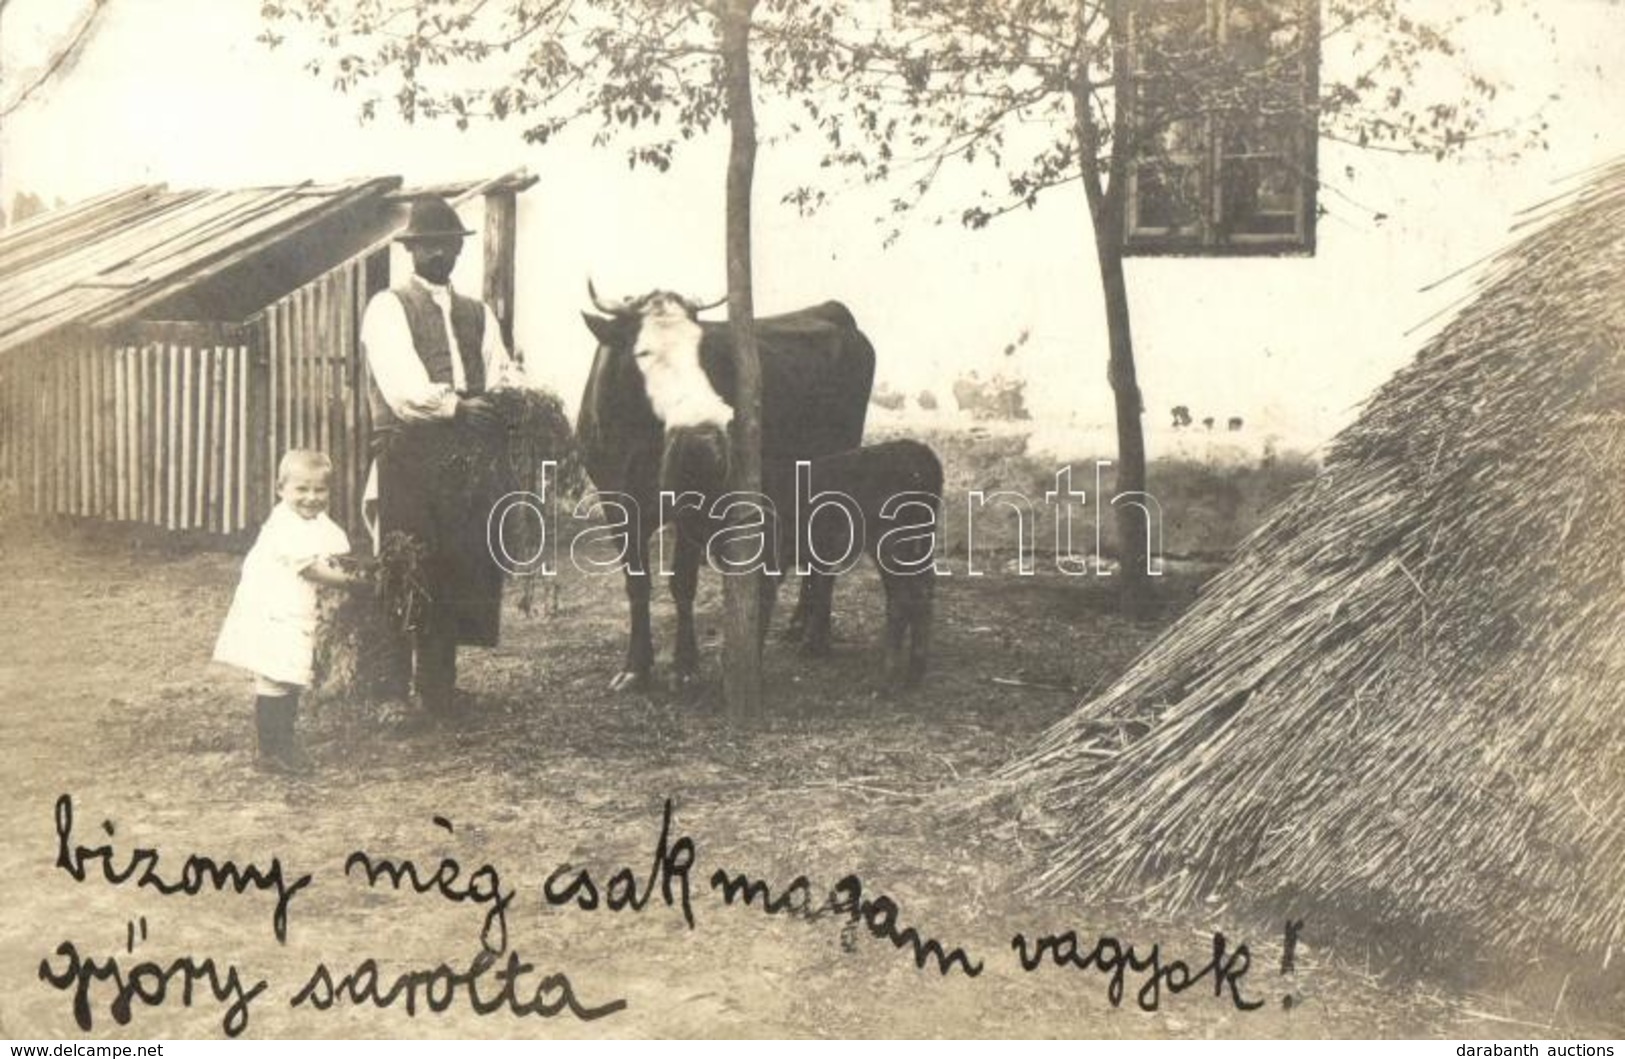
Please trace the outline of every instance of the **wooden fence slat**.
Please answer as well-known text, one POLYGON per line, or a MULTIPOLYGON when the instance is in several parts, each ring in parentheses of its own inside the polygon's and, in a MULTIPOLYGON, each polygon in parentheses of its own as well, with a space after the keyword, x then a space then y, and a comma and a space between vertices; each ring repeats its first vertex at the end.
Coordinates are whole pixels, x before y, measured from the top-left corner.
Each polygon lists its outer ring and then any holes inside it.
POLYGON ((47 514, 58 514, 62 480, 62 462, 59 455, 62 438, 61 410, 64 398, 60 358, 54 356, 48 356, 47 394, 49 403, 46 438, 49 446, 47 458, 50 472, 47 478, 47 514))
POLYGON ((50 354, 56 391, 55 404, 56 421, 52 425, 54 440, 53 464, 58 482, 55 509, 58 514, 75 515, 74 493, 75 479, 72 460, 73 439, 72 412, 76 401, 73 374, 75 348, 71 347, 53 349, 50 354))
POLYGON ((14 401, 14 381, 17 361, 15 357, 8 363, 0 364, 0 473, 4 474, 0 489, 5 489, 7 498, 13 503, 17 497, 16 456, 17 420, 18 416, 14 401))
POLYGON ((145 492, 144 486, 145 462, 143 458, 142 433, 144 424, 143 345, 133 342, 128 351, 129 397, 129 426, 130 520, 137 522, 144 521, 143 505, 145 492))
POLYGON ((301 293, 302 326, 300 347, 296 352, 302 371, 302 393, 301 420, 304 431, 300 447, 310 449, 319 448, 316 419, 320 401, 317 392, 317 363, 314 358, 319 322, 316 286, 307 286, 301 293))
POLYGON ((214 476, 216 459, 216 410, 214 398, 214 347, 205 345, 199 348, 200 380, 199 390, 201 403, 199 441, 199 520, 201 528, 211 531, 215 494, 214 476))
POLYGON ((273 402, 272 388, 274 375, 269 354, 274 316, 274 306, 262 315, 254 340, 245 348, 249 383, 244 387, 247 400, 245 423, 247 470, 245 477, 245 528, 262 520, 268 470, 273 402))
POLYGON ((252 388, 252 373, 250 369, 250 345, 244 344, 238 346, 235 353, 237 364, 237 453, 236 476, 237 488, 235 504, 236 520, 232 528, 233 532, 245 529, 249 523, 248 496, 248 482, 250 471, 249 448, 251 441, 249 407, 249 395, 252 388))
POLYGON ((326 391, 325 361, 327 323, 327 310, 326 283, 324 278, 310 285, 310 325, 309 342, 304 351, 311 374, 311 429, 310 448, 322 451, 329 450, 325 433, 325 413, 326 391))
POLYGON ((335 509, 335 518, 348 529, 353 525, 351 518, 354 506, 353 455, 355 446, 354 425, 350 402, 351 354, 351 331, 353 299, 352 267, 348 264, 336 273, 334 356, 336 372, 335 401, 334 413, 336 442, 334 458, 335 478, 339 486, 339 502, 335 509))
POLYGON ((172 361, 170 347, 165 344, 155 347, 155 361, 154 440, 155 524, 166 527, 170 524, 169 490, 171 477, 168 466, 171 450, 169 444, 169 426, 173 412, 168 399, 169 368, 172 361))
POLYGON ((131 447, 131 519, 144 522, 145 476, 146 463, 144 459, 142 436, 144 425, 144 346, 136 345, 130 349, 131 391, 131 421, 130 425, 131 447))
POLYGON ((193 467, 193 459, 195 451, 195 425, 196 395, 194 347, 183 345, 180 349, 182 365, 182 380, 180 396, 182 409, 180 498, 181 502, 180 529, 191 529, 194 524, 195 473, 193 467))
POLYGON ((197 351, 199 366, 199 395, 200 407, 197 443, 199 472, 197 481, 198 517, 199 528, 206 530, 211 529, 211 511, 214 488, 213 482, 215 457, 214 433, 215 428, 214 378, 213 347, 201 345, 197 351))
POLYGON ((40 437, 45 471, 42 480, 42 496, 41 513, 48 515, 54 511, 56 468, 52 458, 55 445, 55 375, 52 359, 42 354, 42 393, 44 401, 40 422, 42 426, 40 437))
POLYGON ((312 357, 317 324, 315 286, 307 285, 299 294, 301 321, 298 342, 293 354, 299 366, 301 385, 301 399, 299 413, 301 428, 300 448, 309 449, 317 448, 318 444, 314 412, 317 404, 316 388, 317 384, 316 365, 312 357))
POLYGON ((14 501, 16 484, 15 465, 16 412, 13 402, 13 381, 17 362, 15 357, 8 363, 0 363, 0 490, 4 490, 3 496, 14 501))
POLYGON ((207 529, 219 533, 221 525, 221 478, 223 450, 223 417, 224 377, 220 346, 213 346, 204 351, 210 370, 210 428, 206 441, 209 465, 207 497, 208 511, 207 529))
POLYGON ((212 464, 212 375, 210 357, 211 347, 200 343, 194 350, 197 363, 197 395, 198 407, 197 430, 194 440, 195 463, 194 478, 195 528, 207 530, 209 526, 209 499, 212 464))
POLYGON ((236 349, 226 348, 221 351, 223 387, 223 426, 220 439, 222 454, 220 513, 218 532, 230 532, 233 526, 233 500, 236 484, 237 429, 238 425, 236 394, 237 379, 236 366, 236 349))
POLYGON ((107 351, 112 362, 114 407, 113 412, 114 437, 113 442, 114 466, 114 518, 122 521, 128 518, 127 385, 127 366, 124 347, 114 346, 107 351))
POLYGON ((193 529, 207 529, 208 447, 210 409, 209 404, 210 387, 208 373, 207 347, 193 346, 192 353, 195 368, 194 391, 197 410, 192 445, 194 457, 192 481, 193 529))
POLYGON ((287 408, 287 432, 283 440, 282 450, 277 453, 278 460, 284 450, 298 447, 300 443, 299 416, 301 389, 297 358, 301 316, 298 310, 298 300, 296 295, 288 304, 287 319, 288 327, 283 336, 283 352, 289 397, 287 408))
POLYGON ((82 515, 82 494, 79 471, 79 456, 80 440, 77 428, 77 418, 80 404, 79 397, 79 371, 81 348, 76 346, 63 351, 59 356, 61 367, 66 379, 67 395, 64 410, 67 450, 59 455, 66 480, 65 510, 74 515, 82 515))
POLYGON ((0 472, 3 476, 0 485, 9 500, 14 502, 16 498, 15 450, 17 414, 14 403, 14 379, 17 361, 15 357, 8 363, 0 364, 0 472))
POLYGON ((5 372, 6 406, 5 430, 7 435, 6 479, 11 492, 11 500, 20 507, 23 503, 25 494, 23 481, 22 448, 24 434, 22 428, 23 410, 20 399, 22 390, 19 384, 19 375, 23 361, 20 355, 10 361, 5 372))
POLYGON ((146 480, 150 454, 145 443, 145 434, 149 418, 146 411, 147 396, 145 344, 133 346, 131 353, 133 388, 131 435, 132 457, 132 518, 138 521, 146 521, 145 505, 147 496, 146 480))
POLYGON ((265 450, 269 455, 267 467, 274 467, 275 455, 278 446, 277 423, 281 384, 277 356, 281 328, 280 321, 280 304, 269 307, 264 316, 264 344, 262 352, 266 363, 266 405, 267 415, 263 424, 265 432, 265 450))
POLYGON ((180 358, 177 345, 171 344, 166 347, 167 383, 165 405, 166 445, 165 483, 166 525, 171 531, 179 527, 178 485, 179 475, 179 455, 178 438, 180 426, 181 410, 178 398, 180 367, 180 358))
POLYGON ((136 348, 126 345, 119 352, 120 363, 124 394, 122 402, 124 455, 121 464, 120 478, 122 511, 121 518, 128 520, 133 519, 138 495, 137 488, 138 475, 136 469, 138 463, 135 430, 138 419, 136 412, 136 399, 137 389, 135 376, 136 348))
POLYGON ((36 501, 33 510, 44 515, 48 510, 48 488, 46 480, 49 473, 48 400, 49 363, 42 351, 35 355, 37 384, 39 397, 34 404, 35 417, 32 435, 34 439, 37 464, 36 475, 36 501))
POLYGON ((298 383, 294 354, 297 344, 298 322, 295 301, 291 299, 286 307, 285 320, 287 326, 283 333, 281 352, 284 364, 284 378, 287 389, 286 418, 281 446, 275 455, 278 461, 285 450, 297 447, 298 441, 297 431, 298 383))
POLYGON ((103 460, 103 446, 104 440, 102 394, 102 366, 103 358, 99 349, 92 348, 88 352, 86 367, 86 387, 89 398, 89 430, 91 473, 90 483, 91 492, 87 515, 101 517, 105 511, 103 500, 105 470, 103 460))
POLYGON ((155 523, 156 469, 154 437, 154 426, 158 422, 155 406, 154 366, 156 350, 150 342, 141 347, 141 403, 142 426, 141 433, 142 521, 149 524, 155 523))
POLYGON ((141 346, 133 341, 124 350, 125 371, 127 382, 126 407, 126 465, 128 501, 128 520, 141 522, 142 482, 143 463, 141 457, 140 432, 142 423, 141 404, 141 346))
POLYGON ((71 359, 57 350, 52 350, 50 356, 53 395, 52 450, 50 457, 53 469, 54 494, 51 507, 54 514, 71 514, 70 493, 70 481, 66 456, 71 426, 68 420, 68 410, 71 398, 69 364, 71 359))
POLYGON ((225 517, 225 504, 229 447, 229 429, 226 349, 216 344, 210 351, 213 388, 211 404, 212 425, 209 445, 211 468, 209 487, 210 491, 210 529, 216 533, 224 533, 225 517))
POLYGON ((122 449, 119 351, 116 346, 108 345, 97 351, 105 371, 104 396, 106 420, 105 424, 107 449, 106 456, 106 475, 107 503, 105 517, 114 521, 119 517, 120 459, 122 449))
POLYGON ((316 450, 325 449, 321 436, 322 394, 322 295, 321 284, 317 283, 307 287, 307 340, 303 352, 309 383, 307 398, 307 411, 309 430, 307 437, 307 447, 316 450))
POLYGON ((43 381, 41 359, 37 354, 29 354, 30 399, 28 403, 30 412, 27 433, 31 441, 31 455, 29 509, 37 514, 42 510, 41 453, 43 442, 39 430, 39 424, 43 421, 39 413, 40 404, 43 400, 43 381))
POLYGON ((190 351, 194 369, 193 399, 196 406, 196 415, 190 447, 194 458, 191 480, 191 492, 193 517, 192 528, 204 528, 206 521, 206 469, 209 390, 206 371, 206 349, 194 346, 190 351))

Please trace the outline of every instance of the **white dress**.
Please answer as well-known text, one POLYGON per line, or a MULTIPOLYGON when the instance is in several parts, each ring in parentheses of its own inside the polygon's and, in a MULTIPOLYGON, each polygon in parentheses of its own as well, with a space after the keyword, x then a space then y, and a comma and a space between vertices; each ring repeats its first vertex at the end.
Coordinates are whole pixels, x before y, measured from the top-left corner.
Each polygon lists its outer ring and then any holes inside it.
POLYGON ((310 683, 318 618, 319 586, 301 573, 317 559, 349 553, 349 541, 343 530, 324 513, 310 520, 302 517, 284 503, 279 503, 266 521, 244 563, 241 579, 214 650, 214 660, 236 666, 278 682, 306 686, 310 683))

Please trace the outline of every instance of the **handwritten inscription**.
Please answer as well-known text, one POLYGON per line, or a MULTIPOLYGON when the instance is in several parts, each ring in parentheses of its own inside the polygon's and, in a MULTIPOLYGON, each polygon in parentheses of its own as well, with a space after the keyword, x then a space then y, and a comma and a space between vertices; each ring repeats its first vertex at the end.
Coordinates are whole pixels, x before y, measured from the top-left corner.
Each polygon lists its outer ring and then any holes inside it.
POLYGON ((535 971, 534 965, 523 961, 517 952, 509 953, 506 965, 493 971, 499 955, 484 949, 473 958, 466 970, 458 971, 443 963, 433 968, 406 971, 390 979, 379 968, 376 959, 361 960, 354 971, 335 981, 326 964, 318 965, 307 982, 290 1001, 292 1007, 310 1006, 323 1012, 341 1003, 389 1008, 400 1005, 408 1016, 417 1016, 421 1010, 437 1013, 446 1011, 464 992, 470 1009, 482 1017, 504 1012, 516 1016, 554 1017, 566 1011, 583 1021, 593 1021, 626 1008, 626 1000, 617 999, 596 1005, 581 1004, 567 975, 560 973, 547 974, 528 989, 523 980, 535 971), (487 980, 494 989, 481 988, 487 980))
MULTIPOLYGON (((627 998, 583 998, 566 970, 540 970, 513 945, 509 915, 524 903, 524 887, 505 884, 502 869, 490 862, 469 865, 450 855, 422 864, 410 858, 357 848, 343 860, 342 875, 372 888, 388 888, 456 906, 470 906, 479 913, 476 952, 466 961, 428 961, 432 966, 394 966, 367 954, 341 969, 317 963, 286 1001, 290 1008, 324 1012, 343 1007, 370 1007, 420 1018, 462 1007, 479 1016, 597 1020, 628 1009, 627 998)), ((99 1010, 125 1026, 137 1008, 209 1000, 224 1006, 221 1029, 233 1038, 247 1029, 253 1003, 272 985, 214 957, 183 956, 166 962, 89 956, 67 939, 39 963, 39 980, 71 996, 73 1019, 82 1030, 92 1030, 99 1010)), ((718 866, 710 873, 708 895, 723 908, 841 925, 844 944, 865 936, 912 960, 919 970, 978 979, 987 965, 968 948, 934 937, 906 919, 899 901, 849 873, 824 890, 800 874, 777 892, 766 879, 718 866)), ((143 846, 121 852, 111 842, 91 847, 76 840, 73 799, 64 793, 55 805, 56 867, 78 883, 95 883, 190 897, 209 892, 273 896, 272 931, 278 943, 287 944, 291 901, 314 877, 287 873, 279 858, 243 865, 194 852, 179 858, 143 846)), ((1036 972, 1047 966, 1103 974, 1113 1007, 1131 994, 1138 1008, 1155 1012, 1166 998, 1204 984, 1240 1011, 1256 1010, 1264 1003, 1245 997, 1242 985, 1251 965, 1249 947, 1214 933, 1211 954, 1201 966, 1166 958, 1161 944, 1144 949, 1104 934, 1089 942, 1071 931, 1033 937, 1018 932, 1010 942, 1018 971, 1036 972)), ((531 899, 539 906, 574 914, 643 913, 659 907, 679 912, 689 932, 698 929, 692 875, 700 859, 696 841, 676 828, 673 803, 668 798, 645 870, 624 865, 605 871, 564 861, 545 876, 531 899)), ((1289 921, 1283 973, 1288 973, 1301 921, 1289 921)), ((435 815, 432 824, 449 835, 457 834, 451 820, 435 815)), ((134 957, 136 931, 132 920, 127 948, 134 957)), ((110 840, 117 831, 110 819, 101 826, 110 840)))
POLYGON ((91 991, 96 982, 110 982, 114 992, 108 1009, 115 1022, 123 1026, 131 1021, 134 1003, 157 1007, 176 995, 183 1006, 192 1006, 195 985, 204 984, 216 1001, 229 1004, 221 1024, 227 1036, 237 1037, 248 1025, 250 1003, 268 987, 263 979, 245 988, 238 968, 228 965, 223 976, 213 959, 177 958, 166 967, 154 961, 141 961, 125 969, 115 956, 100 961, 82 955, 75 944, 67 940, 59 945, 54 954, 66 960, 60 969, 52 967, 49 958, 40 961, 39 977, 55 988, 73 993, 72 1009, 76 1024, 83 1030, 93 1029, 91 991))
MULTIPOLYGON (((288 906, 294 895, 311 883, 311 876, 307 874, 287 882, 279 859, 273 858, 266 869, 253 864, 241 868, 230 860, 217 860, 195 853, 185 858, 178 876, 166 879, 159 871, 160 855, 156 849, 135 848, 121 867, 115 864, 115 850, 110 844, 92 848, 72 843, 74 818, 72 798, 64 793, 55 804, 55 827, 58 845, 56 866, 80 882, 87 881, 88 866, 99 862, 104 880, 114 885, 129 884, 168 895, 181 894, 193 897, 207 889, 218 891, 233 890, 240 895, 249 889, 273 892, 277 897, 272 920, 276 940, 286 943, 288 906)), ((103 829, 110 838, 116 833, 112 820, 103 820, 103 829)))
MULTIPOLYGON (((487 952, 499 954, 506 951, 508 943, 507 912, 515 896, 514 889, 503 890, 499 871, 491 864, 484 864, 462 879, 462 865, 454 858, 444 857, 433 872, 426 874, 411 860, 393 860, 358 850, 350 854, 345 863, 345 875, 359 869, 370 885, 376 886, 382 878, 398 891, 403 884, 420 894, 434 893, 453 903, 469 902, 488 906, 480 935, 481 944, 487 952)), ((450 833, 456 833, 449 820, 436 816, 433 823, 450 833)))
MULTIPOLYGON (((624 867, 612 874, 603 889, 603 905, 612 913, 628 909, 639 913, 648 906, 658 883, 663 902, 668 907, 679 907, 689 929, 695 926, 690 893, 689 874, 696 857, 694 841, 685 835, 671 842, 673 804, 669 798, 665 803, 661 830, 654 852, 652 865, 641 893, 632 868, 624 867)), ((588 870, 565 863, 558 866, 543 883, 543 896, 550 906, 564 906, 573 904, 582 911, 595 911, 600 905, 599 888, 588 870)))
POLYGON ((889 941, 895 948, 911 950, 917 968, 925 969, 932 960, 938 973, 945 976, 956 967, 967 976, 976 977, 982 973, 983 961, 971 959, 961 947, 948 950, 936 939, 922 936, 913 926, 899 926, 900 908, 894 900, 884 894, 872 897, 865 896, 862 880, 855 874, 840 879, 819 904, 812 904, 812 885, 806 876, 797 876, 778 897, 774 897, 765 881, 718 869, 710 878, 711 889, 720 892, 724 903, 731 906, 738 902, 748 907, 760 900, 762 909, 768 915, 787 915, 810 920, 833 916, 842 917, 850 925, 865 927, 874 938, 889 941))
POLYGON ((1213 933, 1211 958, 1194 973, 1186 962, 1175 960, 1164 963, 1160 944, 1153 944, 1148 952, 1142 953, 1112 936, 1099 936, 1092 946, 1080 941, 1075 930, 1061 934, 1043 936, 1030 943, 1024 934, 1017 934, 1011 942, 1024 971, 1037 971, 1047 957, 1055 966, 1085 971, 1098 971, 1108 976, 1107 997, 1112 1006, 1119 1006, 1124 996, 1127 972, 1147 975, 1135 997, 1139 1007, 1147 1012, 1159 1009, 1163 990, 1175 995, 1211 978, 1215 997, 1223 997, 1227 989, 1237 1010, 1256 1010, 1264 1001, 1248 1001, 1241 995, 1241 980, 1250 968, 1250 952, 1244 943, 1231 952, 1224 934, 1213 933))

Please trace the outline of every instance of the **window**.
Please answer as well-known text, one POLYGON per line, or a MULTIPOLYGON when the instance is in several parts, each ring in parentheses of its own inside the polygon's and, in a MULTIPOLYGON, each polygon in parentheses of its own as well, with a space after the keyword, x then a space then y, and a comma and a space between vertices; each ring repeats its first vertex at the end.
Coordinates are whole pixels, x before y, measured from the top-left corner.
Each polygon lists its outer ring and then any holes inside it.
POLYGON ((1132 156, 1126 197, 1125 252, 1131 254, 1189 254, 1218 256, 1253 253, 1313 253, 1314 242, 1319 42, 1317 0, 1140 0, 1130 17, 1129 37, 1133 87, 1128 109, 1132 156))

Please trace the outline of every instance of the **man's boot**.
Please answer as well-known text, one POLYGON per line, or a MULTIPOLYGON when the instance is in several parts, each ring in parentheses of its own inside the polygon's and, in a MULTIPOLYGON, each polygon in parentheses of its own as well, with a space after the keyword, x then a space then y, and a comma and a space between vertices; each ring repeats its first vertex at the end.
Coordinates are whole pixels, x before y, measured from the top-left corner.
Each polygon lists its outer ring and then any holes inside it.
POLYGON ((431 717, 443 720, 453 716, 456 679, 456 642, 450 635, 436 633, 421 635, 418 639, 415 663, 415 681, 418 694, 425 710, 431 717))

